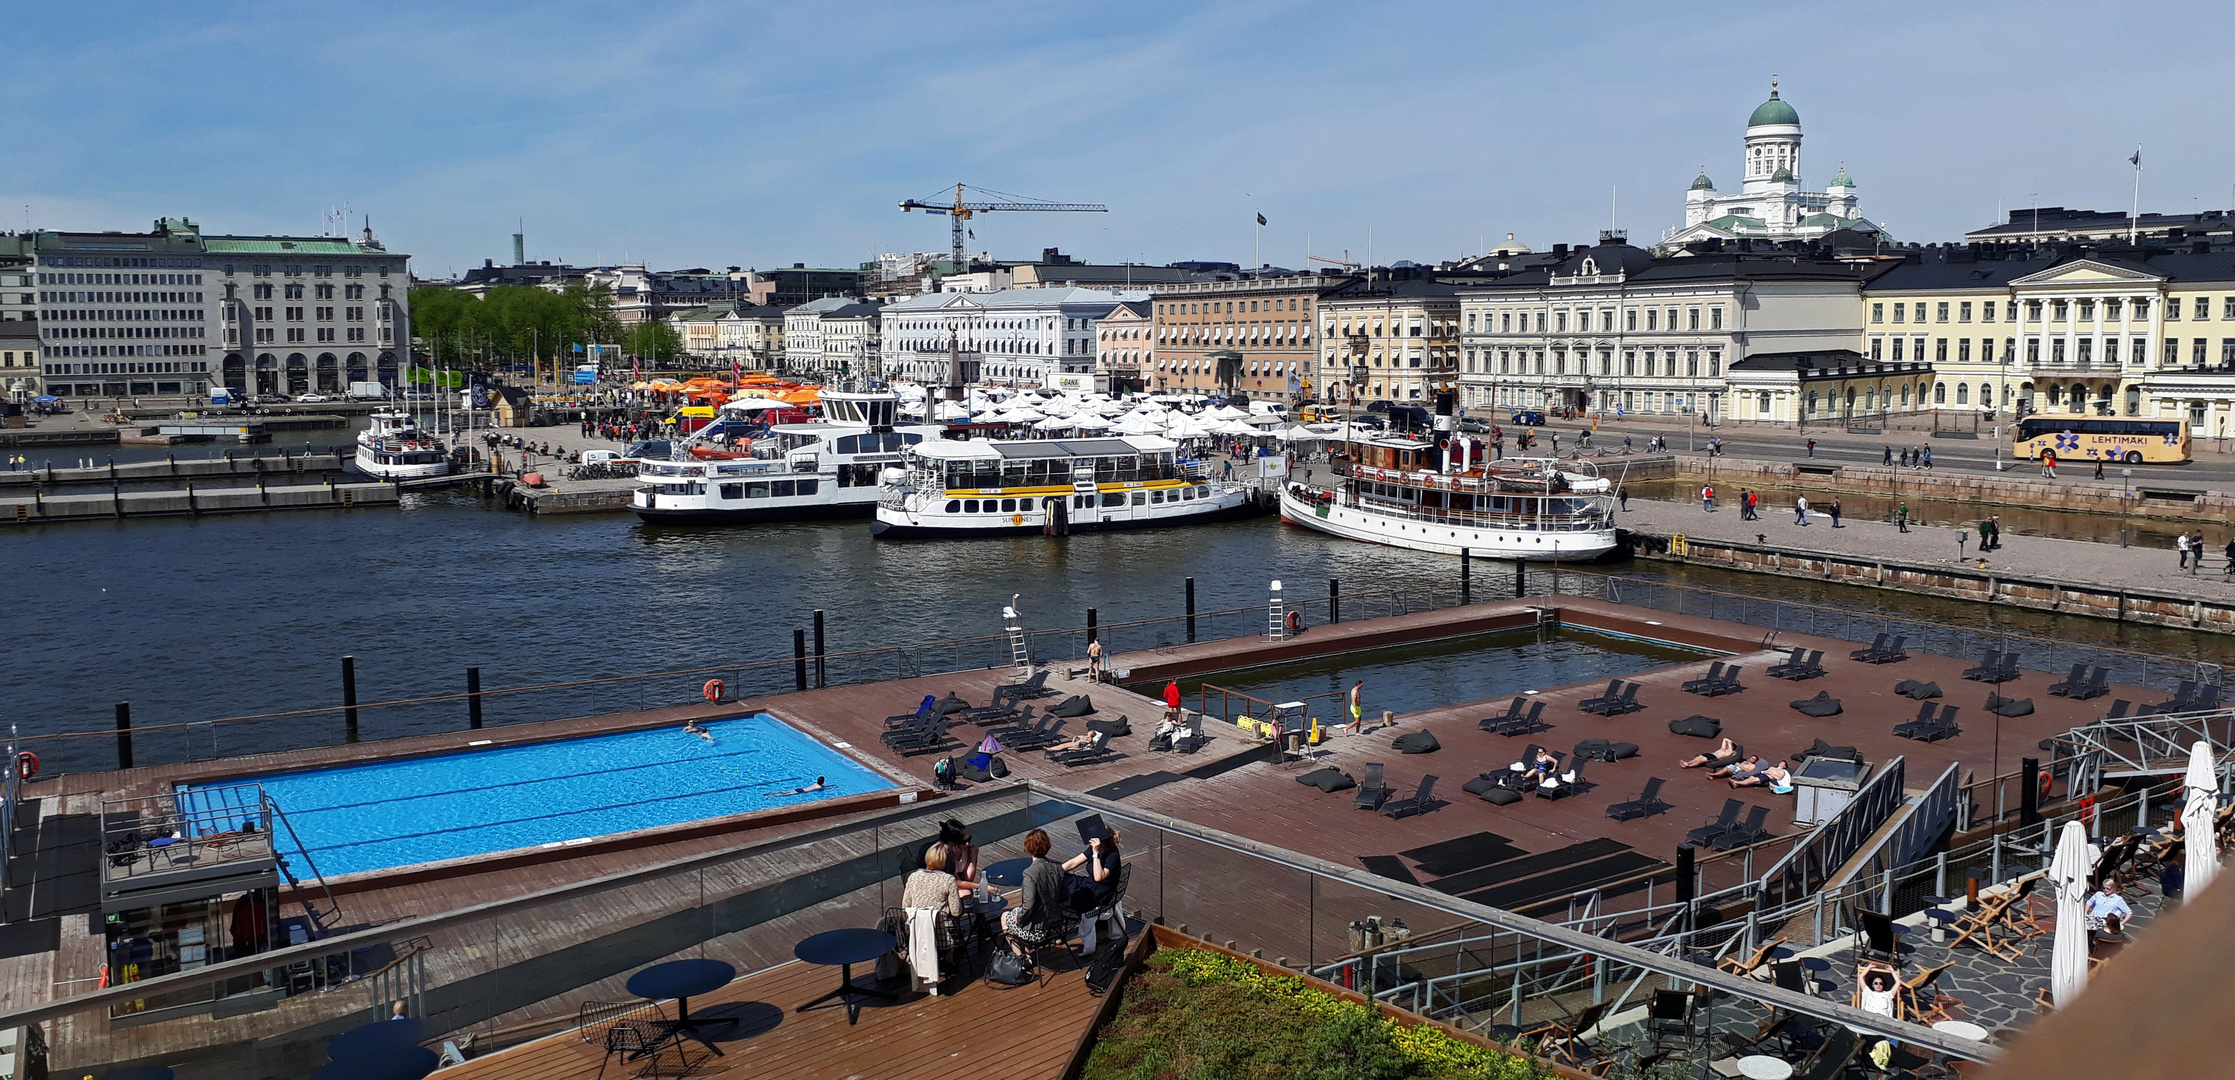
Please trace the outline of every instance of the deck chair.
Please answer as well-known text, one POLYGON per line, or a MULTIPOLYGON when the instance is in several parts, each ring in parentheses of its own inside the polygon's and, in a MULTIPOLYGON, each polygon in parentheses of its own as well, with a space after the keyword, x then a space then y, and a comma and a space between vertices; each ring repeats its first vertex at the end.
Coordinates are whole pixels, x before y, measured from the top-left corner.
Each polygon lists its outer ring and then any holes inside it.
POLYGON ((1622 679, 1612 679, 1604 693, 1596 697, 1584 699, 1578 702, 1578 708, 1583 712, 1596 714, 1619 701, 1624 683, 1622 679))
POLYGON ((1025 680, 1015 683, 996 686, 993 696, 993 705, 1017 704, 1053 693, 1045 686, 1050 673, 1045 669, 1041 669, 1025 680))
POLYGON ((1856 927, 1853 947, 1857 954, 1898 964, 1899 960, 1898 938, 1890 915, 1866 909, 1859 909, 1854 912, 1856 927))
POLYGON ((1043 725, 1032 729, 1029 733, 1020 733, 1010 736, 1001 736, 1001 740, 1008 749, 1019 751, 1030 750, 1042 750, 1067 740, 1071 737, 1066 730, 1067 723, 1064 719, 1042 715, 1043 725))
POLYGON ((1961 1020, 1964 1014, 1964 1005, 1960 999, 1937 990, 1936 985, 1942 973, 1956 962, 1949 961, 1923 970, 1903 982, 1901 990, 1908 1013, 1919 1022, 1927 1025, 1947 1020, 1961 1020))
POLYGON ((2051 696, 2067 696, 2071 691, 2087 686, 2088 664, 2084 663, 2074 663, 2065 679, 2051 684, 2046 690, 2051 696))
POLYGON ((1999 651, 1988 651, 1979 664, 1965 670, 1962 674, 1962 678, 1968 681, 1995 681, 2001 670, 2003 654, 1999 651))
POLYGON ((1540 782, 1535 791, 1537 797, 1556 800, 1595 786, 1584 779, 1584 770, 1588 759, 1575 757, 1570 759, 1570 768, 1564 772, 1557 772, 1545 782, 1540 782))
MULTIPOLYGON (((1979 910, 1963 913, 1952 926, 1957 935, 1947 945, 1951 953, 1958 947, 1968 942, 1988 953, 2004 960, 2016 960, 2023 951, 2006 935, 2006 918, 2011 905, 2023 902, 2024 895, 2031 890, 2029 884, 2019 889, 2010 889, 1997 896, 1981 897, 1979 910)), ((2036 879, 2026 878, 2029 883, 2036 879)))
POLYGON ((1644 1026, 1654 1052, 1688 1049, 1693 1041, 1693 1007, 1697 999, 1693 993, 1679 990, 1657 989, 1649 1006, 1644 1026))
POLYGON ((1929 702, 1921 704, 1917 715, 1913 720, 1896 725, 1892 730, 1892 734, 1899 737, 1929 741, 1927 734, 1938 725, 1939 706, 1929 702))
POLYGON ((1626 683, 1621 697, 1598 710, 1599 715, 1611 717, 1641 710, 1645 707, 1636 700, 1641 684, 1634 682, 1626 683))
POLYGON ((1697 693, 1721 681, 1726 664, 1721 661, 1715 661, 1704 676, 1684 682, 1681 687, 1684 691, 1697 693))
POLYGON ((1850 655, 1851 659, 1864 662, 1874 662, 1873 658, 1886 649, 1890 638, 1890 634, 1881 632, 1876 635, 1872 644, 1864 648, 1853 651, 1850 655))
POLYGON ((1589 1005, 1572 1017, 1546 1022, 1520 1032, 1515 1037, 1515 1044, 1525 1046, 1534 1043, 1534 1052, 1579 1068, 1601 1056, 1596 1049, 1583 1043, 1583 1035, 1594 1028, 1612 1006, 1612 1001, 1589 1005))
POLYGON ((1776 938, 1763 943, 1750 956, 1744 957, 1727 956, 1718 960, 1716 965, 1719 970, 1746 977, 1753 977, 1771 959, 1771 954, 1776 948, 1784 943, 1784 939, 1776 938))
POLYGON ((1047 750, 1048 759, 1067 768, 1072 768, 1114 760, 1123 755, 1109 748, 1109 734, 1103 731, 1095 731, 1090 734, 1088 743, 1082 747, 1070 750, 1047 750))
POLYGON ((1726 668, 1720 680, 1700 691, 1701 695, 1711 697, 1743 691, 1744 687, 1740 680, 1745 665, 1733 664, 1726 668))
POLYGON ((886 717, 884 721, 885 726, 889 727, 906 722, 920 722, 934 715, 938 699, 936 695, 926 694, 915 712, 886 717))
POLYGON ((898 741, 907 741, 919 738, 926 732, 941 724, 945 718, 937 714, 929 714, 920 718, 908 720, 899 725, 881 733, 881 740, 890 745, 898 741))
POLYGON ((1497 729, 1484 728, 1497 734, 1509 737, 1551 730, 1553 726, 1542 719, 1545 703, 1542 699, 1530 702, 1526 712, 1515 718, 1501 721, 1497 729))
POLYGON ((1740 799, 1727 799, 1718 817, 1690 831, 1687 835, 1688 842, 1697 845, 1707 844, 1736 826, 1740 815, 1747 805, 1740 799))
POLYGON ((1771 665, 1767 670, 1767 674, 1775 678, 1791 678, 1793 672, 1803 664, 1808 651, 1803 647, 1793 647, 1785 660, 1771 665))
POLYGON ((2093 668, 2087 683, 2072 690, 2066 696, 2074 700, 2088 700, 2109 692, 2108 672, 2106 668, 2098 666, 2093 668))
POLYGON ((1671 809, 1671 805, 1659 799, 1659 793, 1665 782, 1661 777, 1650 777, 1640 794, 1634 799, 1610 805, 1605 812, 1611 820, 1624 821, 1650 816, 1671 809))
POLYGON ((886 739, 887 747, 904 756, 911 756, 943 750, 951 741, 949 734, 950 720, 945 715, 934 718, 928 726, 918 730, 914 736, 890 738, 886 739))
POLYGON ((1385 816, 1395 819, 1412 814, 1424 812, 1426 807, 1432 799, 1434 787, 1438 778, 1431 774, 1423 777, 1414 795, 1408 798, 1391 801, 1382 807, 1381 811, 1385 816))
POLYGON ((1770 809, 1766 807, 1756 805, 1750 808, 1744 821, 1729 828, 1712 841, 1711 845, 1717 851, 1726 851, 1752 844, 1768 837, 1770 832, 1766 827, 1766 820, 1770 809))
POLYGON ((1794 1071, 1793 1080, 1834 1080, 1845 1075, 1847 1069, 1863 1048, 1863 1037, 1845 1026, 1834 1026, 1821 1045, 1794 1071))
POLYGON ((1384 778, 1384 763, 1367 763, 1364 775, 1359 782, 1357 794, 1354 798, 1354 808, 1379 810, 1391 793, 1384 778))
POLYGON ((1526 697, 1517 695, 1513 699, 1505 713, 1482 718, 1478 725, 1481 730, 1494 733, 1501 733, 1504 726, 1518 720, 1523 716, 1527 701, 1526 697))

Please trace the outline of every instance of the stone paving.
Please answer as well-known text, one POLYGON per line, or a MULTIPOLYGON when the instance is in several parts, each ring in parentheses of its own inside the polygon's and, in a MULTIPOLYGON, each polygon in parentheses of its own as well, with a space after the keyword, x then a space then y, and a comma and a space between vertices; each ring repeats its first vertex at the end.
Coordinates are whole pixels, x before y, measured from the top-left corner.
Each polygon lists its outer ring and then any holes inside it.
MULTIPOLYGON (((1858 557, 1874 557, 1913 563, 1954 565, 1957 561, 1959 532, 1969 537, 1962 546, 1964 566, 1976 569, 1981 562, 1975 521, 1965 528, 1912 525, 1906 534, 1891 523, 1845 518, 1837 529, 1813 499, 1807 526, 1798 525, 1793 511, 1764 506, 1757 521, 1742 520, 1737 503, 1739 488, 1717 488, 1717 509, 1705 512, 1697 500, 1681 503, 1630 499, 1627 513, 1617 513, 1618 524, 1632 531, 1693 536, 1858 557)), ((2214 599, 2235 599, 2235 575, 2229 575, 2224 545, 2235 536, 2223 522, 2206 528, 2208 558, 2202 571, 2192 573, 2179 569, 2175 551, 2004 534, 2001 547, 1983 556, 1987 568, 2019 575, 2157 593, 2176 593, 2214 599)))

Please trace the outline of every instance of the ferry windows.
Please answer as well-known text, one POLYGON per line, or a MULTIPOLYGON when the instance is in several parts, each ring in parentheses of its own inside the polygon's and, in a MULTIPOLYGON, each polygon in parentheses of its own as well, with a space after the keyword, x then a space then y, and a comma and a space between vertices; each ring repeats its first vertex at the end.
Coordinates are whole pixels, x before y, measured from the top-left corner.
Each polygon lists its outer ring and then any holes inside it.
POLYGON ((962 512, 966 514, 974 514, 979 512, 979 506, 980 500, 974 499, 968 499, 963 501, 963 505, 962 512))
POLYGON ((800 496, 812 496, 816 494, 819 488, 819 481, 814 479, 803 479, 795 482, 795 493, 800 496))
POLYGON ((1101 495, 1101 505, 1105 508, 1113 508, 1125 506, 1126 498, 1124 492, 1112 492, 1101 495))
POLYGON ((1161 488, 1151 492, 1150 502, 1153 504, 1161 504, 1165 501, 1164 496, 1164 492, 1161 488))
POLYGON ((1197 499, 1208 498, 1210 493, 1207 485, 1199 485, 1194 488, 1195 496, 1197 499))
POLYGON ((1147 493, 1142 491, 1135 491, 1131 493, 1131 504, 1137 507, 1144 506, 1148 503, 1146 497, 1147 493))
POLYGON ((772 481, 771 486, 771 497, 791 497, 795 494, 794 481, 772 481))
POLYGON ((727 500, 736 500, 743 498, 743 484, 721 484, 720 489, 720 497, 727 500))
POLYGON ((1006 498, 1001 501, 1001 513, 1014 513, 1017 509, 1017 500, 1013 498, 1006 498))

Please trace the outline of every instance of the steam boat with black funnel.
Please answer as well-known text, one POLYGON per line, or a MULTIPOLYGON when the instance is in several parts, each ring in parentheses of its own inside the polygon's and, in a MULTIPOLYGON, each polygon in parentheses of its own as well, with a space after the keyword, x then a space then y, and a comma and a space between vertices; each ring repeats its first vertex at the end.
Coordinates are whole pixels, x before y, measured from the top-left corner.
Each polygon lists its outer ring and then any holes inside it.
POLYGON ((1488 440, 1454 431, 1452 391, 1437 391, 1433 418, 1420 409, 1393 409, 1390 431, 1348 441, 1333 464, 1333 484, 1291 482, 1281 491, 1280 510, 1283 521, 1345 538, 1418 550, 1505 560, 1581 561, 1596 558, 1616 545, 1612 484, 1589 462, 1539 458, 1491 458, 1488 440))

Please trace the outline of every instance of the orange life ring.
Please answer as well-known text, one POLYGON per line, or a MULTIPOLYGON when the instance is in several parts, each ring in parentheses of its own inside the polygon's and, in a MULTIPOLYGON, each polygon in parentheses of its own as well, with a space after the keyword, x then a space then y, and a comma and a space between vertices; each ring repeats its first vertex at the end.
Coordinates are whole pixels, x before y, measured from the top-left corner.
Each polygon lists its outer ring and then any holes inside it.
POLYGON ((702 689, 703 696, 709 701, 719 703, 722 699, 724 685, 720 679, 710 679, 704 685, 702 689))
POLYGON ((1286 615, 1286 625, 1289 632, 1294 633, 1300 632, 1303 626, 1301 612, 1292 608, 1286 615))
POLYGON ((40 766, 39 757, 32 751, 22 751, 17 755, 16 766, 20 779, 30 779, 38 773, 40 766))

